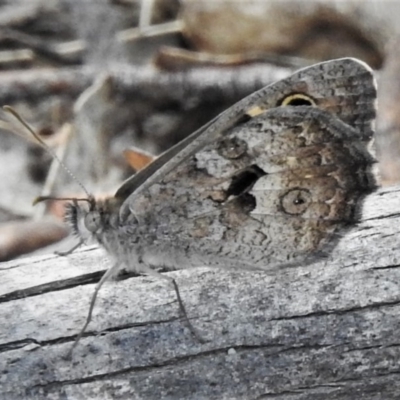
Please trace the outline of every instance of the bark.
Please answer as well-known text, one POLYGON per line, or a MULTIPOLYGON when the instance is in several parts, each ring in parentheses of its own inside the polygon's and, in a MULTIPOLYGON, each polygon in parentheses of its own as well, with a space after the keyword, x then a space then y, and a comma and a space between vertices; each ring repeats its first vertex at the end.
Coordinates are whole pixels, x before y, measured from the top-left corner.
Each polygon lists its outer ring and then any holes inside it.
POLYGON ((166 282, 145 277, 134 277, 106 284, 100 293, 92 322, 69 360, 66 355, 85 319, 94 285, 109 264, 101 251, 92 247, 83 248, 67 257, 49 255, 3 263, 0 272, 0 372, 1 399, 277 399, 282 400, 349 399, 400 399, 400 338, 400 279, 398 233, 400 229, 400 187, 383 189, 366 198, 362 221, 345 235, 328 259, 320 260, 309 266, 261 273, 205 269, 183 270, 167 273, 176 278, 191 322, 208 341, 203 344, 196 342, 180 317, 173 288, 166 282))

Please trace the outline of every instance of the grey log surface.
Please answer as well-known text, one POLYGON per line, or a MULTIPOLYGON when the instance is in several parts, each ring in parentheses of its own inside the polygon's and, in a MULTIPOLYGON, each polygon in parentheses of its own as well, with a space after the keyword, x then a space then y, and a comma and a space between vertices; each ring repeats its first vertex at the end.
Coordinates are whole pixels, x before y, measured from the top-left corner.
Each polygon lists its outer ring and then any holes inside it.
POLYGON ((85 319, 95 282, 109 264, 103 253, 95 248, 84 248, 65 258, 51 255, 24 259, 2 264, 0 274, 0 399, 277 399, 281 400, 348 399, 400 399, 400 187, 384 189, 366 198, 362 222, 344 236, 329 258, 308 266, 263 273, 196 269, 171 272, 177 281, 191 321, 208 341, 204 345, 195 341, 180 318, 173 289, 167 283, 144 277, 135 277, 106 284, 100 294, 92 323, 70 359, 65 357, 85 319))

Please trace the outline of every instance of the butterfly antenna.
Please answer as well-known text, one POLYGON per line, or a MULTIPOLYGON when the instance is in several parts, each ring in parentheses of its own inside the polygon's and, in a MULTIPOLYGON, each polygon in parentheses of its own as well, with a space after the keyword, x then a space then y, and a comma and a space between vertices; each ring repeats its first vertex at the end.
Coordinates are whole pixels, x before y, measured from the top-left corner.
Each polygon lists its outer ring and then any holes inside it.
POLYGON ((3 106, 3 110, 11 114, 29 131, 38 142, 42 145, 55 160, 57 160, 64 169, 70 176, 81 188, 84 191, 88 198, 92 198, 91 194, 87 190, 84 186, 79 180, 72 172, 61 160, 56 154, 40 137, 34 130, 19 114, 15 109, 10 106, 7 105, 3 106))

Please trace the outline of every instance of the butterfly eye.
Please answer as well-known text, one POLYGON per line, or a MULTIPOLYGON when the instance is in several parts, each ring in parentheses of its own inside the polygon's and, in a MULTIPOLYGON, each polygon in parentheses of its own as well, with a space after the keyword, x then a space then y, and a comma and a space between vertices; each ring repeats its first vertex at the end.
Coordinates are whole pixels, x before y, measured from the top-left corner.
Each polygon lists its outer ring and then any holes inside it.
POLYGON ((282 99, 278 104, 278 105, 283 106, 315 106, 316 104, 315 100, 309 96, 305 94, 300 93, 296 93, 288 96, 282 99))
POLYGON ((101 216, 99 212, 97 211, 90 211, 85 217, 84 222, 85 226, 90 232, 94 233, 100 228, 101 224, 101 216))

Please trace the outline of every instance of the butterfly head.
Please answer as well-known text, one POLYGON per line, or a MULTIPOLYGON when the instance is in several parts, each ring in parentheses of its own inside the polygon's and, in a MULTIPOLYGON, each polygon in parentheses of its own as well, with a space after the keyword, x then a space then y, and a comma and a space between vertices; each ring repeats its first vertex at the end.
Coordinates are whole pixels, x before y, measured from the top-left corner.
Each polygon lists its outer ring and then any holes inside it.
POLYGON ((109 228, 117 228, 119 219, 118 212, 114 199, 107 199, 103 201, 97 200, 92 197, 85 199, 72 199, 72 202, 67 204, 66 209, 65 218, 67 222, 71 227, 74 234, 85 240, 91 238, 95 238, 99 239, 102 233, 109 228))

